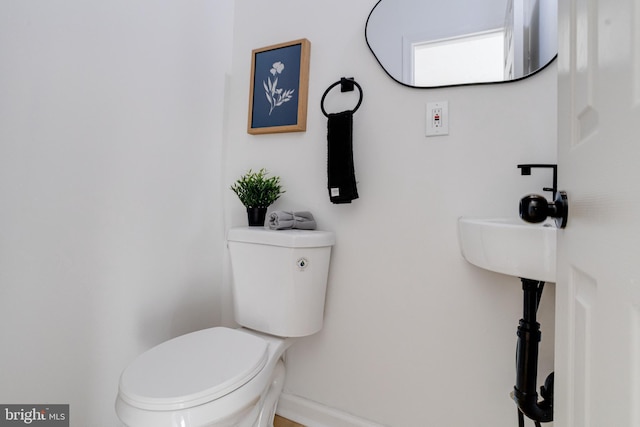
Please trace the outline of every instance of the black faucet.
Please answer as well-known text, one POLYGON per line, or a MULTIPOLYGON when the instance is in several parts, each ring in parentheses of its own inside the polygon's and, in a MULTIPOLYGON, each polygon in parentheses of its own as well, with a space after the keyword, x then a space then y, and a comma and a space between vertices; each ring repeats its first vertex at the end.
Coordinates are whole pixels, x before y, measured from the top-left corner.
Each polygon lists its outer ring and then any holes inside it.
POLYGON ((531 175, 531 168, 549 168, 553 169, 553 177, 552 188, 544 187, 542 191, 551 191, 553 194, 553 199, 555 199, 557 190, 557 164, 520 164, 516 166, 521 170, 521 175, 525 176, 527 175, 531 175))

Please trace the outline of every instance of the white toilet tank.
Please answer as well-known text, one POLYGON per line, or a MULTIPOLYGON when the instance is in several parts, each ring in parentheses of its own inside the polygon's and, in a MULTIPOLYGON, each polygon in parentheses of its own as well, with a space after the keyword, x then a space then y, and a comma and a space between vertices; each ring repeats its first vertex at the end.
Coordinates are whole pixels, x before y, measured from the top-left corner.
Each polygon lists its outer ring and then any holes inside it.
POLYGON ((233 292, 235 319, 239 324, 251 329, 282 337, 294 337, 310 335, 319 331, 323 324, 325 298, 331 248, 335 242, 335 236, 333 232, 310 230, 271 230, 259 227, 230 228, 227 238, 233 273, 233 292))

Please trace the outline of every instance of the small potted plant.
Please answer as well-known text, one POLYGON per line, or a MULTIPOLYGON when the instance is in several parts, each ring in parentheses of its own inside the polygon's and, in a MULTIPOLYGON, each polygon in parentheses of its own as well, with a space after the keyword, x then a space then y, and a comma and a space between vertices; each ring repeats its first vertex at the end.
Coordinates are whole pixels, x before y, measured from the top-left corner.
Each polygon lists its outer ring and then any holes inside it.
POLYGON ((250 168, 246 174, 242 176, 230 187, 237 195, 247 210, 248 220, 250 226, 263 226, 265 221, 266 214, 268 206, 275 202, 284 192, 280 183, 280 177, 276 176, 271 177, 267 177, 268 171, 263 168, 257 172, 253 172, 250 168))

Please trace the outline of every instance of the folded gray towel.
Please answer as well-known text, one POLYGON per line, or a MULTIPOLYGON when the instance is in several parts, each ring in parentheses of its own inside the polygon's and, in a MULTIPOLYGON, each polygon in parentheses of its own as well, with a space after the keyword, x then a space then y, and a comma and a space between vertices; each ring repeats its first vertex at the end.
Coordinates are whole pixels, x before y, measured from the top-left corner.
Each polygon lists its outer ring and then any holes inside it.
POLYGON ((275 211, 269 214, 268 222, 269 228, 275 230, 290 229, 294 228, 297 229, 312 230, 316 229, 316 223, 312 214, 306 211, 295 212, 275 211))

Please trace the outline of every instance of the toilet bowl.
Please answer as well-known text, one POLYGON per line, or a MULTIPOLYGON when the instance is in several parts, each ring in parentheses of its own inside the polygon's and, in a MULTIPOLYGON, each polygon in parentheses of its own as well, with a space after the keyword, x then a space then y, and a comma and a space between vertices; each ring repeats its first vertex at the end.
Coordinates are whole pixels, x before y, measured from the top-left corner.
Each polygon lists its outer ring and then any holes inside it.
POLYGON ((336 239, 331 232, 294 230, 274 231, 254 227, 247 229, 230 229, 227 240, 232 262, 235 319, 242 327, 235 329, 216 327, 190 333, 166 341, 138 356, 121 374, 115 412, 126 427, 272 427, 277 404, 285 379, 284 353, 298 337, 309 335, 321 330, 330 251, 336 239))

